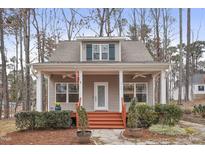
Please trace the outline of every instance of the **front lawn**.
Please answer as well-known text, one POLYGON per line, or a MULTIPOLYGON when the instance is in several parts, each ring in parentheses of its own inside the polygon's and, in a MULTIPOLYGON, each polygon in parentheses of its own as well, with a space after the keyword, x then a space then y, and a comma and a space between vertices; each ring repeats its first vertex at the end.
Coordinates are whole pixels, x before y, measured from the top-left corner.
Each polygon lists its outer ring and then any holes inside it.
MULTIPOLYGON (((37 130, 33 131, 29 130, 25 131, 18 131, 10 133, 3 137, 1 137, 0 142, 0 146, 1 144, 4 145, 75 145, 79 144, 76 135, 76 129, 59 129, 57 130, 37 130)), ((91 145, 93 144, 92 140, 89 144, 91 145)))
POLYGON ((4 136, 8 133, 15 131, 16 131, 15 120, 0 120, 0 137, 3 136, 4 136))

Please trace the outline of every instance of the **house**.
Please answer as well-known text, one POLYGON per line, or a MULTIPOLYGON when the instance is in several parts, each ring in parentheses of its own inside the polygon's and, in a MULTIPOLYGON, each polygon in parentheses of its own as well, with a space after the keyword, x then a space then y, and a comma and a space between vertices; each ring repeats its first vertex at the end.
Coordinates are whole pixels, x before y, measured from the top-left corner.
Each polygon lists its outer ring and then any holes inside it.
MULTIPOLYGON (((189 88, 189 98, 193 99, 194 100, 201 99, 205 99, 205 73, 198 72, 194 74, 192 78, 190 87, 189 88), (193 91, 193 96, 192 93, 192 89, 193 91)), ((174 100, 178 100, 178 92, 179 88, 177 87, 176 87, 173 92, 173 98, 174 100)), ((185 92, 185 86, 183 86, 182 89, 182 100, 184 100, 185 92)))
POLYGON ((169 67, 169 64, 155 62, 143 43, 138 41, 132 41, 122 37, 80 37, 73 41, 63 41, 59 43, 56 49, 51 56, 48 62, 44 63, 37 63, 32 65, 33 69, 37 71, 37 110, 42 112, 42 102, 41 75, 44 74, 48 79, 48 110, 53 110, 55 106, 55 102, 60 102, 62 109, 75 111, 76 107, 76 102, 80 101, 80 105, 84 107, 88 113, 90 128, 123 128, 122 120, 123 120, 121 116, 126 107, 128 109, 130 101, 135 98, 140 102, 145 102, 151 105, 155 104, 155 79, 160 76, 161 89, 160 92, 160 102, 164 104, 166 103, 166 81, 165 77, 166 71, 169 67), (103 121, 99 117, 104 117, 103 121))

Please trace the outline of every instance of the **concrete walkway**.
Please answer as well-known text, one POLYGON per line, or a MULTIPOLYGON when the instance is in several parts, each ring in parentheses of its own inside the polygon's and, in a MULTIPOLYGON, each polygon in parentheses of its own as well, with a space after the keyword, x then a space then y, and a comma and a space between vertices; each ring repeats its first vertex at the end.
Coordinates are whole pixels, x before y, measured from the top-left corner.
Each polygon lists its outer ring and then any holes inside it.
POLYGON ((197 132, 196 134, 185 137, 176 137, 174 141, 164 140, 152 140, 142 141, 139 139, 129 139, 122 137, 121 133, 125 130, 123 129, 93 129, 92 132, 92 138, 95 143, 99 145, 103 144, 114 145, 155 145, 153 144, 162 145, 167 145, 174 144, 178 145, 197 144, 205 144, 205 126, 203 125, 198 124, 184 121, 180 121, 180 125, 185 128, 193 128, 198 131, 197 132))

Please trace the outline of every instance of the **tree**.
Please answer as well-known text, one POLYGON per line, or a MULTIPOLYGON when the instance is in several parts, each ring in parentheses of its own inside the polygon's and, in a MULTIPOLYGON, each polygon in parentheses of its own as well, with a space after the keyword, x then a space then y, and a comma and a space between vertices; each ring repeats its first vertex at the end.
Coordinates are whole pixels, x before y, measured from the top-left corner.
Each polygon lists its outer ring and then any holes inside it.
POLYGON ((161 52, 160 43, 161 45, 160 38, 160 23, 161 9, 157 8, 153 8, 155 9, 151 9, 151 17, 153 18, 154 26, 155 36, 154 40, 156 43, 155 42, 156 50, 156 59, 157 61, 161 61, 162 59, 161 52))
POLYGON ((25 68, 26 66, 25 75, 25 84, 26 100, 25 98, 26 104, 25 109, 28 111, 32 110, 31 109, 31 103, 30 96, 31 92, 30 79, 30 9, 23 9, 23 33, 24 43, 25 59, 25 68))
POLYGON ((182 102, 182 70, 183 72, 182 68, 183 62, 182 47, 182 8, 180 8, 179 11, 179 30, 180 32, 179 41, 180 39, 179 43, 180 47, 179 54, 180 58, 179 56, 179 85, 178 100, 178 104, 181 104, 182 102))
POLYGON ((4 19, 3 21, 4 17, 4 9, 2 8, 0 8, 0 42, 1 40, 0 45, 1 54, 2 68, 2 87, 3 85, 2 90, 3 95, 4 111, 4 118, 9 118, 9 104, 8 87, 7 71, 6 66, 6 58, 4 48, 4 19))
POLYGON ((187 10, 187 42, 186 57, 186 73, 185 82, 186 80, 185 85, 185 101, 189 101, 190 100, 189 95, 190 79, 190 52, 191 52, 190 48, 191 50, 190 46, 191 30, 191 10, 189 7, 187 10))

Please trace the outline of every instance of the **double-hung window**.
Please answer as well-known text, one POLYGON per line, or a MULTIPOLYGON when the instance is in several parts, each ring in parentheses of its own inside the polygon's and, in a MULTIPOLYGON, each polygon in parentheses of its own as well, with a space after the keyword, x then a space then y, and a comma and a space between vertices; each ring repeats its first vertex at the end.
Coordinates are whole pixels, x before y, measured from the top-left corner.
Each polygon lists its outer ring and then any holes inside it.
POLYGON ((93 57, 92 59, 96 61, 101 60, 109 60, 109 44, 92 44, 92 57, 93 57))
POLYGON ((204 85, 198 85, 198 91, 204 91, 204 85))
POLYGON ((72 83, 56 83, 56 102, 65 103, 73 103, 78 102, 79 96, 79 89, 78 84, 72 83))
POLYGON ((56 102, 65 102, 63 103, 67 102, 67 84, 65 83, 60 83, 56 84, 56 102))
POLYGON ((147 83, 124 83, 124 101, 127 102, 131 102, 132 99, 136 99, 138 103, 139 102, 147 102, 147 83))

